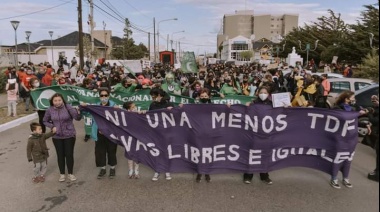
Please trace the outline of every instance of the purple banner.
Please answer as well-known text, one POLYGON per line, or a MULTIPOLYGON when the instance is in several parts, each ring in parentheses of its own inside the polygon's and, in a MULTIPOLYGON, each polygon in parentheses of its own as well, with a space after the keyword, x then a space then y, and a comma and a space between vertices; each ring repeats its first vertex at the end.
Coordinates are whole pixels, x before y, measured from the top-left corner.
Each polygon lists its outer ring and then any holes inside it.
POLYGON ((248 107, 243 105, 233 105, 229 108, 225 105, 189 104, 179 108, 150 111, 145 114, 139 114, 109 107, 104 107, 93 105, 82 108, 92 114, 101 132, 124 148, 126 157, 137 161, 150 167, 157 172, 195 172, 205 174, 241 172, 250 173, 267 172, 293 166, 307 167, 319 170, 330 174, 340 169, 343 163, 352 161, 358 138, 357 121, 358 113, 314 108, 275 108, 265 105, 253 105, 248 107))

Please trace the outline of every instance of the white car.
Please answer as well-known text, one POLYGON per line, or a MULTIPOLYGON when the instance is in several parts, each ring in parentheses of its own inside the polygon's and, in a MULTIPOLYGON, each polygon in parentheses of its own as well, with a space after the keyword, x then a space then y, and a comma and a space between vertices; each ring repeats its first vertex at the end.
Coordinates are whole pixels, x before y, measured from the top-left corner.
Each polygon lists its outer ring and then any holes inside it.
POLYGON ((375 83, 374 81, 369 79, 355 78, 331 78, 327 80, 330 82, 330 92, 327 99, 327 103, 330 108, 334 107, 336 99, 339 95, 341 93, 344 91, 349 90, 354 92, 366 87, 375 83))

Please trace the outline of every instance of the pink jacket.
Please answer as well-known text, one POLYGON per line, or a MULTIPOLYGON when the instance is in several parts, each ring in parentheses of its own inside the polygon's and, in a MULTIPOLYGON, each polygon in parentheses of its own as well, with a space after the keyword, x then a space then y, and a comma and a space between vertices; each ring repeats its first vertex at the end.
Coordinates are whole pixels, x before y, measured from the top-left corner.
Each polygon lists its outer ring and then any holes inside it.
POLYGON ((330 86, 330 82, 326 79, 322 81, 322 85, 324 89, 324 96, 327 96, 329 94, 331 87, 330 86))
POLYGON ((15 89, 11 90, 7 90, 9 89, 9 83, 7 83, 6 86, 7 96, 7 100, 10 101, 17 101, 18 97, 18 85, 19 84, 15 83, 15 89))

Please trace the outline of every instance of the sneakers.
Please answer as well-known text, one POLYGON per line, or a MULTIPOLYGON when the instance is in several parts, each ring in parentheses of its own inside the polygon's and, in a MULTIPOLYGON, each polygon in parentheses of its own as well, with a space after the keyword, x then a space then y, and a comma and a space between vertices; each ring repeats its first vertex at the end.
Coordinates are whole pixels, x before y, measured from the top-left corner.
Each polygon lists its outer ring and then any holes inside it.
POLYGON ((103 178, 106 174, 106 169, 101 168, 99 173, 97 177, 99 179, 103 178))
POLYGON ((379 182, 379 175, 376 174, 376 172, 372 172, 368 174, 367 178, 370 180, 374 181, 379 182))
POLYGON ((45 178, 44 175, 40 175, 42 176, 39 176, 39 181, 41 182, 45 182, 45 178))
POLYGON ((153 181, 158 181, 159 175, 160 174, 156 172, 153 177, 152 180, 153 181))
POLYGON ((202 175, 201 174, 197 174, 196 178, 196 182, 199 183, 201 182, 202 175))
POLYGON ((333 188, 340 189, 341 188, 339 184, 338 185, 338 180, 332 180, 331 179, 330 184, 333 188))
POLYGON ((111 168, 110 170, 109 177, 111 179, 113 179, 115 176, 116 172, 115 168, 111 168))
POLYGON ((209 182, 207 183, 211 182, 211 180, 210 175, 206 174, 205 177, 206 182, 209 182))
POLYGON ((65 174, 61 174, 59 180, 59 182, 64 182, 66 180, 65 176, 66 178, 65 174))
POLYGON ((166 173, 165 176, 166 176, 166 180, 171 180, 172 178, 170 174, 171 173, 166 173))
POLYGON ((262 181, 269 185, 272 185, 274 183, 272 181, 269 177, 263 180, 262 181))
POLYGON ((133 179, 135 176, 133 170, 129 170, 129 171, 128 175, 129 179, 133 179))
POLYGON ((76 181, 77 179, 73 174, 69 174, 68 177, 70 181, 76 181))
POLYGON ((342 184, 348 188, 352 188, 353 186, 349 181, 349 179, 343 179, 342 183, 344 183, 342 184))

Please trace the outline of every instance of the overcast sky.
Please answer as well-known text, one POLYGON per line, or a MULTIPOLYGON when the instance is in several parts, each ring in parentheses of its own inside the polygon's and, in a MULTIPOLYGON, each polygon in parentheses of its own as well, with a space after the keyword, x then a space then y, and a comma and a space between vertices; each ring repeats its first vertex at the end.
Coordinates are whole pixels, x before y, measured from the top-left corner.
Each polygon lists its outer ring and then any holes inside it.
MULTIPOLYGON (((148 36, 146 32, 153 33, 153 18, 156 18, 156 30, 159 21, 160 42, 161 50, 166 49, 166 39, 167 35, 174 40, 180 39, 182 49, 186 51, 193 51, 197 54, 216 52, 216 37, 221 28, 221 22, 224 14, 232 14, 237 10, 254 10, 254 14, 270 14, 277 15, 286 13, 299 15, 299 25, 310 22, 323 15, 327 15, 327 10, 331 9, 335 12, 341 14, 346 23, 353 23, 357 20, 364 5, 377 3, 375 0, 249 0, 94 0, 94 19, 96 23, 96 29, 102 30, 104 20, 106 29, 111 30, 114 36, 123 37, 123 27, 122 18, 128 18, 132 24, 145 32, 133 29, 133 38, 137 44, 141 42, 148 46, 148 36), (162 21, 173 18, 178 18, 178 21, 162 21)), ((50 39, 48 31, 54 31, 53 39, 78 30, 77 21, 77 0, 1 0, 0 27, 0 45, 14 45, 14 30, 10 24, 10 20, 19 20, 20 24, 17 30, 18 43, 26 42, 25 31, 32 31, 30 41, 35 42, 45 39, 50 39)), ((89 32, 88 23, 89 5, 87 0, 83 0, 83 32, 89 32)), ((153 47, 153 36, 151 36, 151 44, 153 47)))

